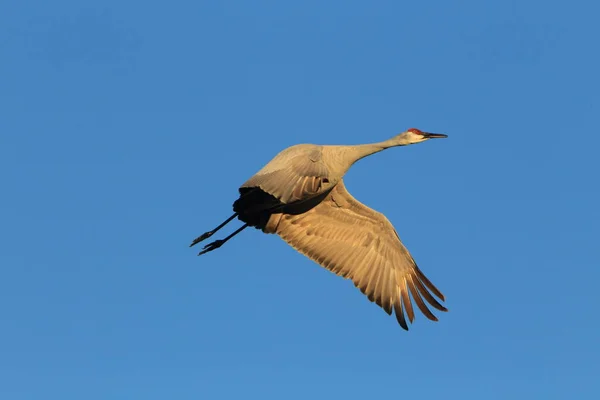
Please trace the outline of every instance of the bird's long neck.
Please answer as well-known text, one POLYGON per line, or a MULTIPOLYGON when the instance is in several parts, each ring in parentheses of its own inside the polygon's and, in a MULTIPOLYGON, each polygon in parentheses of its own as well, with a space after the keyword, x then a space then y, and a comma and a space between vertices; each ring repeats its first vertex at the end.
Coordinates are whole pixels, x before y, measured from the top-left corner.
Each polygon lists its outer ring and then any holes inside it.
POLYGON ((348 146, 324 146, 331 149, 331 154, 330 159, 332 159, 334 163, 342 167, 345 173, 354 163, 363 158, 379 152, 391 147, 400 146, 407 144, 400 141, 395 137, 385 141, 376 143, 348 146))
POLYGON ((365 144, 353 146, 347 146, 348 148, 346 151, 348 159, 351 163, 350 165, 363 158, 379 152, 391 147, 384 142, 377 143, 365 144))

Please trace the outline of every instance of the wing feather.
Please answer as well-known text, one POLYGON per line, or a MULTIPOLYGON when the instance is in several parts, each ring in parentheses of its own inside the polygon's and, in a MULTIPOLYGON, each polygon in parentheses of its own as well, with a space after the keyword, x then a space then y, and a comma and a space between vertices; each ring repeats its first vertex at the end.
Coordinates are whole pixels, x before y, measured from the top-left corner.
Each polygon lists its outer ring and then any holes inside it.
POLYGON ((412 275, 408 275, 406 278, 412 297, 420 310, 429 320, 437 321, 437 318, 432 313, 424 302, 415 286, 412 275))
POLYGON ((444 296, 430 281, 422 272, 418 267, 414 269, 418 277, 425 285, 431 291, 439 298, 443 301, 445 301, 445 297, 444 296))
POLYGON ((447 311, 447 309, 443 306, 431 295, 418 278, 419 277, 414 277, 413 280, 417 289, 424 299, 425 298, 428 302, 430 304, 437 309, 441 311, 447 311))
POLYGON ((391 314, 392 310, 392 292, 390 270, 389 268, 383 268, 380 281, 381 289, 380 287, 382 302, 381 306, 387 314, 391 314))
POLYGON ((413 322, 414 318, 414 311, 410 299, 407 285, 407 281, 405 277, 402 280, 402 284, 403 290, 401 291, 402 297, 402 302, 407 312, 408 317, 411 323, 413 322))
MULTIPOLYGON (((403 306, 401 301, 398 301, 394 303, 394 311, 398 322, 403 329, 408 330, 408 325, 405 318, 404 313, 403 306)), ((401 291, 402 290, 398 287, 397 291, 401 291)))

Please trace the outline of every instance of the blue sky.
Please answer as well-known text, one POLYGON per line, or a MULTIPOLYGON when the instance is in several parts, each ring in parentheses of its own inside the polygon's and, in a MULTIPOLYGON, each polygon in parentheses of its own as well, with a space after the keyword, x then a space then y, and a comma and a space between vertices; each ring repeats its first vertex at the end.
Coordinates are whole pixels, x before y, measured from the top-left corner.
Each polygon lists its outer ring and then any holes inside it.
POLYGON ((174 1, 166 3, 114 0, 91 2, 57 0, 3 3, 0 14, 0 164, 2 170, 0 280, 0 396, 7 399, 126 399, 271 398, 275 399, 412 397, 457 399, 598 398, 597 373, 600 367, 597 282, 600 278, 598 157, 600 97, 599 6, 591 1, 462 1, 458 2, 342 1, 174 1), (449 135, 448 139, 387 151, 357 163, 345 178, 351 194, 387 215, 427 276, 445 293, 450 311, 433 324, 419 314, 408 333, 352 286, 295 252, 277 237, 247 230, 221 249, 199 258, 188 242, 228 217, 239 186, 284 147, 297 143, 352 144, 384 140, 412 126, 449 135))

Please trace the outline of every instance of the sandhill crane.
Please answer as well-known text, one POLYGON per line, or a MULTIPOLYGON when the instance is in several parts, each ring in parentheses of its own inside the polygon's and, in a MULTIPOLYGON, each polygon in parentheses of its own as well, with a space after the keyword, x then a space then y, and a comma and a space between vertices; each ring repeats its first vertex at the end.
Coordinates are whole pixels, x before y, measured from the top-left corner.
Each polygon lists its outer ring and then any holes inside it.
POLYGON ((295 249, 335 274, 351 280, 361 292, 391 315, 393 310, 401 327, 408 331, 405 313, 412 324, 414 313, 409 293, 420 310, 429 320, 438 321, 422 299, 441 311, 448 311, 430 293, 445 301, 444 296, 420 270, 411 255, 402 243, 395 229, 385 216, 364 205, 350 195, 343 182, 344 175, 356 161, 390 147, 403 146, 437 138, 446 138, 448 135, 429 133, 412 128, 388 140, 378 143, 349 146, 302 144, 292 146, 282 151, 239 188, 240 197, 233 203, 234 214, 214 229, 201 235, 192 242, 192 246, 210 237, 237 216, 245 224, 228 236, 204 246, 200 255, 218 248, 247 227, 252 226, 266 233, 275 233, 295 249))

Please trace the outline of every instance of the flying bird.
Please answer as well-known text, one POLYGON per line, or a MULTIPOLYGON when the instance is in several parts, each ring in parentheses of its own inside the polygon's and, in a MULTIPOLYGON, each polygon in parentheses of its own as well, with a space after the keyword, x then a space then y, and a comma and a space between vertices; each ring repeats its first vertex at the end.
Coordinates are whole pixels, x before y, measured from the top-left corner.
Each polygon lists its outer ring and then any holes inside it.
POLYGON ((234 214, 218 226, 196 238, 190 247, 210 237, 236 217, 245 224, 226 237, 208 244, 200 251, 199 255, 215 250, 249 226, 278 235, 296 250, 337 275, 351 280, 358 289, 390 315, 393 311, 400 326, 408 331, 407 317, 412 324, 415 314, 412 301, 429 320, 437 321, 436 317, 429 309, 424 300, 437 310, 448 311, 435 297, 445 302, 444 296, 420 270, 389 220, 382 214, 362 204, 347 191, 343 178, 351 166, 360 159, 392 147, 409 145, 436 138, 447 138, 445 134, 428 133, 412 128, 383 142, 351 146, 333 145, 298 144, 283 150, 239 188, 239 197, 233 204, 234 214))

